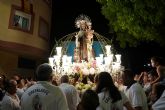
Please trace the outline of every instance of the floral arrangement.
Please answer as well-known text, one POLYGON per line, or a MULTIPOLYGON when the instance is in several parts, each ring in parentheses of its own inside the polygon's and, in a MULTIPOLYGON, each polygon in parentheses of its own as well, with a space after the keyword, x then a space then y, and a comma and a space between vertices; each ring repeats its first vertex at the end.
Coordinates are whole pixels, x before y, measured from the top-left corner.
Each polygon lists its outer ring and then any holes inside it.
POLYGON ((88 89, 93 89, 95 86, 95 84, 91 82, 90 82, 87 84, 85 84, 81 82, 77 82, 77 84, 75 86, 77 90, 81 93, 82 93, 88 89))
POLYGON ((81 63, 74 64, 72 70, 73 68, 73 73, 75 74, 76 73, 80 74, 80 77, 82 77, 82 75, 87 75, 92 74, 92 75, 96 73, 97 73, 96 62, 95 60, 91 62, 84 62, 80 64, 81 63))
POLYGON ((88 89, 93 89, 95 87, 95 83, 93 83, 94 77, 96 75, 92 74, 94 75, 91 74, 87 75, 82 74, 82 72, 80 68, 76 67, 78 69, 79 73, 76 73, 69 76, 70 78, 71 80, 72 78, 72 83, 79 92, 82 93, 88 89))

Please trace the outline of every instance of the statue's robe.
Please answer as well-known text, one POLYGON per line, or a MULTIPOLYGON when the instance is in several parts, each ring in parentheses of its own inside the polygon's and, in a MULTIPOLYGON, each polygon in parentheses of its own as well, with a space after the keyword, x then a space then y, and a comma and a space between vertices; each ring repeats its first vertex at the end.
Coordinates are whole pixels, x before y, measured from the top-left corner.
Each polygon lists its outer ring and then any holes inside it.
MULTIPOLYGON (((77 49, 78 49, 78 53, 75 53, 76 57, 74 60, 76 62, 81 62, 82 60, 87 61, 88 61, 88 57, 87 44, 87 40, 88 42, 86 35, 86 31, 80 30, 78 34, 78 38, 79 46, 77 49)), ((94 58, 94 52, 92 48, 92 54, 94 58)))

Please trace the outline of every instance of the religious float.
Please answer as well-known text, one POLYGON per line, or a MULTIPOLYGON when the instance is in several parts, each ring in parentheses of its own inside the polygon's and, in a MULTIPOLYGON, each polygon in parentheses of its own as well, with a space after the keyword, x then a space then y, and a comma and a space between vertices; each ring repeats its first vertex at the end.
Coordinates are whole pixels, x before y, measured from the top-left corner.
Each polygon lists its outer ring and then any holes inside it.
POLYGON ((87 76, 94 76, 99 73, 103 71, 106 71, 110 73, 114 78, 116 74, 117 74, 124 68, 121 64, 121 55, 119 54, 114 55, 111 50, 111 41, 107 38, 99 34, 92 29, 92 23, 89 17, 85 15, 82 14, 76 18, 75 21, 75 25, 79 30, 78 32, 74 32, 63 37, 57 41, 52 50, 50 54, 49 60, 49 64, 52 66, 55 75, 60 77, 61 76, 65 74, 66 74, 73 77, 78 76, 77 82, 78 81, 80 82, 77 86, 78 89, 85 89, 91 87, 93 83, 88 81, 83 82, 83 78, 87 76))

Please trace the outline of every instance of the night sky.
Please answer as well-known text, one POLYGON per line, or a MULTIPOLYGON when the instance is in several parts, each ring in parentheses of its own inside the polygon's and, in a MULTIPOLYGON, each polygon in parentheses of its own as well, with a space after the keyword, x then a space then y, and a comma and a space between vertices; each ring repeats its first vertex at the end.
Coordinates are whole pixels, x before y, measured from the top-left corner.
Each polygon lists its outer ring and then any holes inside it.
POLYGON ((77 18, 80 14, 84 14, 88 16, 89 16, 92 22, 93 29, 97 32, 108 37, 108 22, 100 12, 100 5, 93 0, 53 0, 53 15, 52 20, 53 28, 52 32, 54 36, 55 34, 56 39, 60 38, 60 37, 73 32, 77 31, 76 27, 75 26, 75 22, 76 16, 77 18))
MULTIPOLYGON (((84 14, 90 17, 90 18, 92 22, 92 28, 98 33, 110 39, 112 36, 109 32, 108 22, 105 18, 101 13, 101 8, 100 4, 96 3, 96 1, 94 0, 51 0, 53 1, 52 14, 52 19, 51 38, 50 43, 51 43, 50 47, 52 48, 53 47, 55 38, 57 40, 62 37, 73 32, 78 31, 75 26, 75 20, 80 14, 84 14)), ((124 66, 132 69, 137 73, 144 70, 149 67, 143 66, 146 65, 148 63, 150 63, 150 57, 154 56, 158 56, 165 57, 165 52, 163 52, 165 49, 165 47, 160 47, 159 44, 151 43, 143 43, 137 47, 136 48, 132 48, 128 47, 124 49, 122 49, 118 46, 117 42, 114 46, 115 49, 118 53, 122 54, 122 65, 124 65, 124 66)))

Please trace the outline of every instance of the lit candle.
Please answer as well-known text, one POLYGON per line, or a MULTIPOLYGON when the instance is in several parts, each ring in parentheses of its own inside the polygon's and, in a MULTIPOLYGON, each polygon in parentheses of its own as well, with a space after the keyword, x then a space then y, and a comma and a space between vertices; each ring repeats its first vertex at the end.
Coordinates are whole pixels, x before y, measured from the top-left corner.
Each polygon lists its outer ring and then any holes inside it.
POLYGON ((62 64, 63 66, 67 64, 67 55, 63 55, 62 60, 62 64))
POLYGON ((62 53, 62 47, 56 47, 56 51, 58 56, 61 56, 62 55, 61 51, 62 53))
POLYGON ((106 55, 109 56, 111 53, 111 45, 106 45, 105 47, 106 51, 106 55))
POLYGON ((103 54, 98 55, 100 56, 100 63, 102 64, 104 59, 103 56, 103 54))
POLYGON ((54 58, 53 57, 49 57, 49 63, 52 68, 54 65, 53 60, 54 62, 54 58))
POLYGON ((70 65, 72 62, 72 56, 68 56, 67 59, 67 63, 70 65))
POLYGON ((116 56, 115 54, 116 60, 116 62, 121 63, 121 56, 122 55, 118 54, 116 56))

